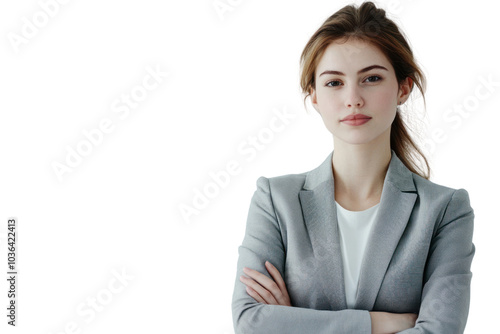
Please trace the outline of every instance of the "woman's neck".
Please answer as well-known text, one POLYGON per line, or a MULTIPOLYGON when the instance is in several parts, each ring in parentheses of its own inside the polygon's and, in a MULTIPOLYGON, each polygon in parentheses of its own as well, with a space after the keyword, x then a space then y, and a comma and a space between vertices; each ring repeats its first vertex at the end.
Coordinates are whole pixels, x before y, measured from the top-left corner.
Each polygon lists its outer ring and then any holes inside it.
POLYGON ((383 145, 372 143, 354 145, 336 140, 334 152, 332 160, 335 189, 335 199, 340 205, 349 210, 360 211, 379 203, 385 177, 391 158, 391 150, 389 142, 383 145))

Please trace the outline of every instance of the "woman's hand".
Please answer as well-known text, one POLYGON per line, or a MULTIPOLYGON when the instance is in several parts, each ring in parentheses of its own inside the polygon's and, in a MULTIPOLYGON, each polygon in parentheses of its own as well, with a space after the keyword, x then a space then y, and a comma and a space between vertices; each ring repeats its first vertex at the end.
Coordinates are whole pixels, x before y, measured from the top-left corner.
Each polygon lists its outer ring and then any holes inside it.
POLYGON ((274 281, 265 275, 255 270, 244 267, 243 272, 250 277, 240 276, 240 281, 247 285, 246 292, 258 302, 273 305, 278 305, 291 306, 290 300, 285 283, 277 269, 270 263, 266 261, 265 265, 268 272, 273 277, 274 281))
POLYGON ((371 319, 372 325, 372 334, 383 334, 396 333, 414 327, 417 319, 418 315, 413 313, 405 313, 401 314, 384 312, 370 312, 371 319))

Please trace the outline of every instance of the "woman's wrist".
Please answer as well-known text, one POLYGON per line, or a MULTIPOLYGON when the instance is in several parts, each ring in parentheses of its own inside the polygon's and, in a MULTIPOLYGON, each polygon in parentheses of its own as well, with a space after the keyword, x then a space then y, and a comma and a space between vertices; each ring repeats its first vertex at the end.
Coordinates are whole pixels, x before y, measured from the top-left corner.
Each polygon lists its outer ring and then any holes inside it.
POLYGON ((370 313, 371 321, 371 326, 372 330, 371 333, 374 334, 388 333, 388 332, 384 330, 386 329, 388 320, 386 316, 385 312, 368 312, 370 313))
POLYGON ((412 313, 406 313, 400 314, 385 312, 368 312, 370 313, 372 328, 372 334, 383 334, 394 333, 402 331, 406 329, 413 328, 417 319, 417 315, 412 313))

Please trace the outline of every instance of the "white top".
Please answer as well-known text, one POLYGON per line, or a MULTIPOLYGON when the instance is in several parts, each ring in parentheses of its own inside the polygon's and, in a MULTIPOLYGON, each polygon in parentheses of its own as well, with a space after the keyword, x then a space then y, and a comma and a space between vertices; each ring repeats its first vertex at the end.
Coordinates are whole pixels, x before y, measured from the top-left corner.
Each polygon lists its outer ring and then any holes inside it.
POLYGON ((371 228, 374 222, 380 203, 364 211, 350 211, 343 208, 336 201, 338 223, 341 239, 342 255, 344 267, 344 277, 347 305, 348 308, 353 308, 355 303, 361 265, 371 228))

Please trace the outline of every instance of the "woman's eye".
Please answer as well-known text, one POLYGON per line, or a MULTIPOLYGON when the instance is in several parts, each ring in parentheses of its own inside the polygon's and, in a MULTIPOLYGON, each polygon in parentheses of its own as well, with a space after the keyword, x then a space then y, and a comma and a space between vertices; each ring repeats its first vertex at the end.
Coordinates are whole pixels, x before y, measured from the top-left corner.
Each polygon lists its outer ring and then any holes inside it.
MULTIPOLYGON (((370 76, 365 79, 365 83, 366 82, 372 83, 380 81, 383 79, 379 76, 377 75, 374 75, 370 76)), ((334 87, 341 86, 342 84, 342 82, 337 80, 333 80, 328 82, 327 82, 325 86, 330 87, 334 87)))
POLYGON ((342 83, 340 81, 334 80, 335 81, 331 81, 326 84, 326 86, 332 87, 337 86, 338 86, 342 83))
POLYGON ((373 82, 380 81, 382 78, 376 75, 372 76, 371 76, 366 79, 366 81, 371 82, 373 82))

